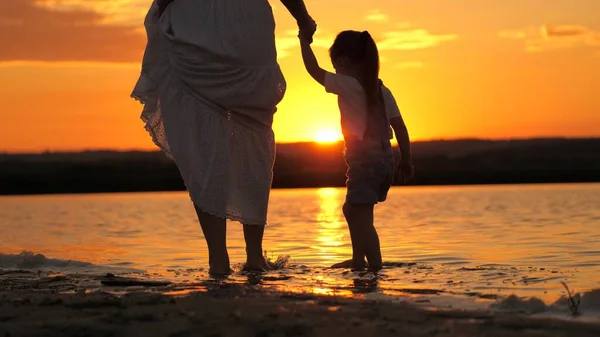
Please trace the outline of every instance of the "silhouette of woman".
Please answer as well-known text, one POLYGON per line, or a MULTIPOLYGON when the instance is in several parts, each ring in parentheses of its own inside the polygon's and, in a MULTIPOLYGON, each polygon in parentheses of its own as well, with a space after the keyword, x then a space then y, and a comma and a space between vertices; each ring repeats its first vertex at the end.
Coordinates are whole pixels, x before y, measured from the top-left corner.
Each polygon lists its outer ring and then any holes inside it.
MULTIPOLYGON (((230 272, 230 265, 226 244, 226 219, 242 222, 246 245, 246 269, 262 269, 269 268, 263 256, 262 243, 271 183, 275 143, 272 129, 273 115, 286 90, 286 83, 277 61, 274 30, 275 24, 272 9, 267 0, 158 0, 153 2, 144 21, 148 39, 143 59, 141 74, 131 96, 144 104, 141 118, 153 140, 177 165, 195 208, 208 246, 210 271, 215 274, 226 274, 230 272)), ((303 35, 311 39, 317 27, 308 13, 302 0, 281 0, 296 20, 303 35)))

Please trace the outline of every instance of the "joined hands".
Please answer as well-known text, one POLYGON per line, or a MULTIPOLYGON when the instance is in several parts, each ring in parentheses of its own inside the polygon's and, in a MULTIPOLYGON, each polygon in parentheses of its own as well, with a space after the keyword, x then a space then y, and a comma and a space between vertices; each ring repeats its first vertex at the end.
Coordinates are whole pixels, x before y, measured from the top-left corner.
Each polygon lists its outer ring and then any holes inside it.
POLYGON ((298 21, 299 31, 299 37, 302 39, 306 40, 309 44, 313 42, 313 37, 317 29, 317 25, 315 21, 309 16, 307 16, 304 20, 300 21, 298 21))

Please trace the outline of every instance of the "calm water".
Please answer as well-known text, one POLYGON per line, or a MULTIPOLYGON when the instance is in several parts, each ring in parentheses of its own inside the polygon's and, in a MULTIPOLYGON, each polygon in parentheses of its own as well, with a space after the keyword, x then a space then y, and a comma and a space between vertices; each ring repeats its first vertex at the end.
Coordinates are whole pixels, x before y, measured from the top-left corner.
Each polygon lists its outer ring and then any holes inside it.
MULTIPOLYGON (((325 267, 350 257, 351 248, 348 233, 341 210, 345 191, 340 189, 273 190, 264 247, 275 258, 279 255, 288 255, 292 258, 286 269, 270 272, 262 281, 264 285, 301 291, 368 296, 372 294, 421 296, 430 293, 451 294, 480 301, 492 296, 515 293, 526 296, 536 296, 548 301, 557 299, 562 291, 560 280, 579 291, 600 288, 600 184, 564 185, 393 188, 388 201, 376 207, 376 221, 387 267, 376 281, 372 275, 357 274, 346 270, 332 270, 325 267)), ((120 194, 8 197, 0 198, 0 254, 0 267, 28 267, 11 255, 30 250, 50 258, 90 262, 96 265, 135 268, 176 280, 200 280, 207 277, 201 267, 207 267, 206 247, 187 193, 145 193, 141 194, 120 194)), ((239 223, 228 223, 228 240, 232 262, 239 263, 244 261, 244 243, 239 223)), ((245 278, 238 273, 230 278, 234 283, 245 278)))

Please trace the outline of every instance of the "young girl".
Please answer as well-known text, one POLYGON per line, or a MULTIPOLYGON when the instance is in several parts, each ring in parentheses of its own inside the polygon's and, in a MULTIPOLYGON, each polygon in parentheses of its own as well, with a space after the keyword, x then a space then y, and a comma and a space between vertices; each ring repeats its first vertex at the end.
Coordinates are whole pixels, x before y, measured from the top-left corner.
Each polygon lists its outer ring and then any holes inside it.
POLYGON ((347 192, 343 212, 349 227, 353 250, 352 259, 335 265, 332 267, 351 267, 355 269, 362 269, 366 268, 365 256, 371 269, 378 270, 382 268, 382 260, 378 235, 373 223, 374 204, 385 201, 389 190, 394 181, 396 167, 390 142, 392 136, 390 125, 394 131, 401 151, 400 178, 404 183, 413 176, 413 169, 408 131, 392 94, 379 79, 379 57, 376 44, 368 32, 344 31, 339 34, 330 50, 330 55, 336 74, 328 72, 319 66, 308 40, 300 36, 302 55, 306 69, 313 78, 324 87, 327 92, 338 95, 338 102, 341 114, 341 122, 345 145, 344 155, 348 167, 347 174, 347 192))

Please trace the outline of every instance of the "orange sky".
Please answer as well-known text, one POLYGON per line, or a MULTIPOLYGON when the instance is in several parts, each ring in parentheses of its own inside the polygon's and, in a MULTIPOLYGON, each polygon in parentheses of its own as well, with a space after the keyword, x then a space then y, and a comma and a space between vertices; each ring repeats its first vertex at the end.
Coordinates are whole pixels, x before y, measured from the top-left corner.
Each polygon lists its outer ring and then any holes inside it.
MULTIPOLYGON (((307 4, 319 26, 314 47, 321 64, 331 70, 326 51, 337 32, 345 29, 370 30, 378 42, 382 59, 382 78, 395 96, 414 140, 469 137, 502 138, 550 136, 600 136, 600 21, 596 19, 600 9, 599 0, 447 0, 372 0, 308 0, 307 4)), ((0 151, 10 152, 107 148, 120 149, 155 149, 138 118, 142 107, 128 97, 138 77, 145 39, 142 24, 150 0, 0 0, 0 151)), ((278 2, 272 0, 276 18, 280 62, 288 82, 288 91, 276 114, 274 128, 278 142, 306 141, 329 132, 339 133, 339 116, 335 96, 328 94, 305 73, 300 57, 294 22, 278 2)))

